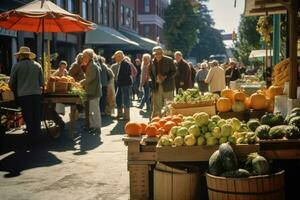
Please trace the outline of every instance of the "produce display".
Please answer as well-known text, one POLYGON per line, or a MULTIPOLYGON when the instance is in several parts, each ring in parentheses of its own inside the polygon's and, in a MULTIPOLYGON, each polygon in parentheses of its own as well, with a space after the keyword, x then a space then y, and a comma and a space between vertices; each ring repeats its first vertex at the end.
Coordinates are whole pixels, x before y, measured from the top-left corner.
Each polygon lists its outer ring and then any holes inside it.
POLYGON ((273 70, 272 77, 272 84, 276 86, 284 86, 284 83, 289 81, 289 63, 290 63, 289 59, 286 59, 282 61, 275 65, 273 70))
POLYGON ((178 107, 182 107, 201 106, 206 106, 213 105, 218 97, 220 97, 218 95, 211 93, 206 93, 203 95, 200 94, 198 88, 195 88, 184 90, 181 88, 178 89, 178 94, 174 97, 174 101, 172 104, 172 105, 174 108, 178 107))
POLYGON ((218 150, 213 153, 209 159, 209 167, 208 172, 213 175, 218 176, 224 177, 239 178, 243 178, 248 177, 252 175, 262 175, 269 174, 271 170, 270 171, 270 166, 267 160, 262 156, 257 153, 252 153, 247 156, 246 162, 237 162, 239 161, 235 153, 229 143, 225 143, 220 145, 218 150))
POLYGON ((11 91, 8 84, 4 82, 0 82, 0 93, 8 91, 11 91))

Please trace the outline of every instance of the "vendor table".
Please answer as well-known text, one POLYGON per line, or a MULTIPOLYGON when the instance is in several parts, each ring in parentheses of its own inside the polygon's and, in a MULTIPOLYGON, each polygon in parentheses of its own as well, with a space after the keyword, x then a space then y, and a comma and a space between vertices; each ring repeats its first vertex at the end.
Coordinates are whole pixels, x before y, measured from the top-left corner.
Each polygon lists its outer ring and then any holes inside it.
POLYGON ((70 105, 71 109, 70 110, 70 122, 69 130, 68 130, 70 138, 74 139, 74 131, 76 116, 77 105, 82 105, 82 102, 78 95, 64 94, 56 94, 48 93, 44 95, 43 100, 44 105, 46 105, 46 109, 45 111, 50 113, 52 119, 59 125, 61 129, 64 125, 64 123, 58 115, 55 110, 55 105, 56 103, 60 103, 68 105, 70 105))

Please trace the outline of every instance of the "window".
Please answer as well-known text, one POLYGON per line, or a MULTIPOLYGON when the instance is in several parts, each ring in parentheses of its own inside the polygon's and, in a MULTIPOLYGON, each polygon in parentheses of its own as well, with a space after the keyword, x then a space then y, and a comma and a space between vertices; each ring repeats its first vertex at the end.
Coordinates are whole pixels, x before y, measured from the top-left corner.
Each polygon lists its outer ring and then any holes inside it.
POLYGON ((115 10, 115 4, 113 1, 111 5, 111 11, 112 13, 111 17, 112 15, 111 21, 112 19, 112 27, 116 28, 114 27, 116 27, 116 23, 115 10))
POLYGON ((87 4, 88 4, 87 0, 82 0, 82 17, 85 19, 87 19, 87 15, 88 11, 87 12, 88 6, 87 4))
POLYGON ((102 12, 103 14, 102 9, 102 0, 98 0, 98 4, 97 8, 98 12, 98 23, 101 24, 103 23, 103 19, 102 12))
POLYGON ((121 5, 120 12, 120 24, 123 25, 125 24, 124 15, 124 7, 125 6, 121 5))
POLYGON ((130 11, 130 26, 133 30, 134 28, 134 13, 132 8, 130 11))
POLYGON ((144 0, 144 11, 145 13, 149 13, 150 11, 150 0, 144 0))
POLYGON ((130 18, 131 20, 130 15, 130 11, 128 7, 125 9, 125 25, 128 26, 130 25, 130 18))
POLYGON ((104 0, 103 11, 103 21, 104 25, 108 25, 109 23, 108 19, 109 13, 109 9, 108 0, 104 0))
POLYGON ((150 25, 144 25, 144 37, 149 37, 150 35, 150 25))
POLYGON ((94 0, 89 0, 89 10, 88 8, 89 12, 88 11, 89 14, 89 20, 92 21, 93 21, 94 17, 94 0))
POLYGON ((75 4, 74 0, 68 0, 67 10, 72 13, 75 13, 75 4))
POLYGON ((64 8, 64 0, 56 0, 56 4, 62 8, 64 8))

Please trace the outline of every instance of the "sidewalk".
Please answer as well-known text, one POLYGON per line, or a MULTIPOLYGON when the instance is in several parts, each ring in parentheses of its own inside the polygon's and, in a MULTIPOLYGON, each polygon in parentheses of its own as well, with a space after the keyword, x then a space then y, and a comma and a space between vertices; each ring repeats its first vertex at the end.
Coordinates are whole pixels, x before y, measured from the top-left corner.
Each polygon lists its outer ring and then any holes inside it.
MULTIPOLYGON (((0 192, 1 200, 16 199, 51 200, 55 199, 74 200, 125 199, 129 199, 129 180, 127 168, 127 149, 121 140, 124 134, 123 124, 116 121, 109 117, 103 118, 103 125, 101 137, 94 135, 90 135, 82 130, 83 120, 78 121, 77 126, 78 136, 74 142, 68 140, 67 126, 63 134, 59 139, 54 140, 45 135, 44 139, 36 150, 31 152, 23 150, 26 134, 6 134, 0 142, 2 148, 0 150, 0 192)), ((131 108, 131 119, 137 121, 149 121, 141 116, 140 109, 131 108)), ((68 120, 66 116, 65 120, 68 120)))

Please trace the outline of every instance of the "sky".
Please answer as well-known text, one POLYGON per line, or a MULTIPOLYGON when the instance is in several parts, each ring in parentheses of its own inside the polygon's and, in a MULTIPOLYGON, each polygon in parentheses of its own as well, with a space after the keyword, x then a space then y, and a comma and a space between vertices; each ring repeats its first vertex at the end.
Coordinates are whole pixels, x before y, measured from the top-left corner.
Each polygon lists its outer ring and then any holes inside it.
POLYGON ((206 4, 208 5, 208 9, 212 11, 211 15, 215 22, 215 28, 225 30, 226 33, 232 33, 233 30, 237 31, 239 23, 240 17, 244 10, 244 6, 245 0, 236 0, 236 8, 234 6, 234 2, 235 0, 208 0, 210 1, 206 4))

